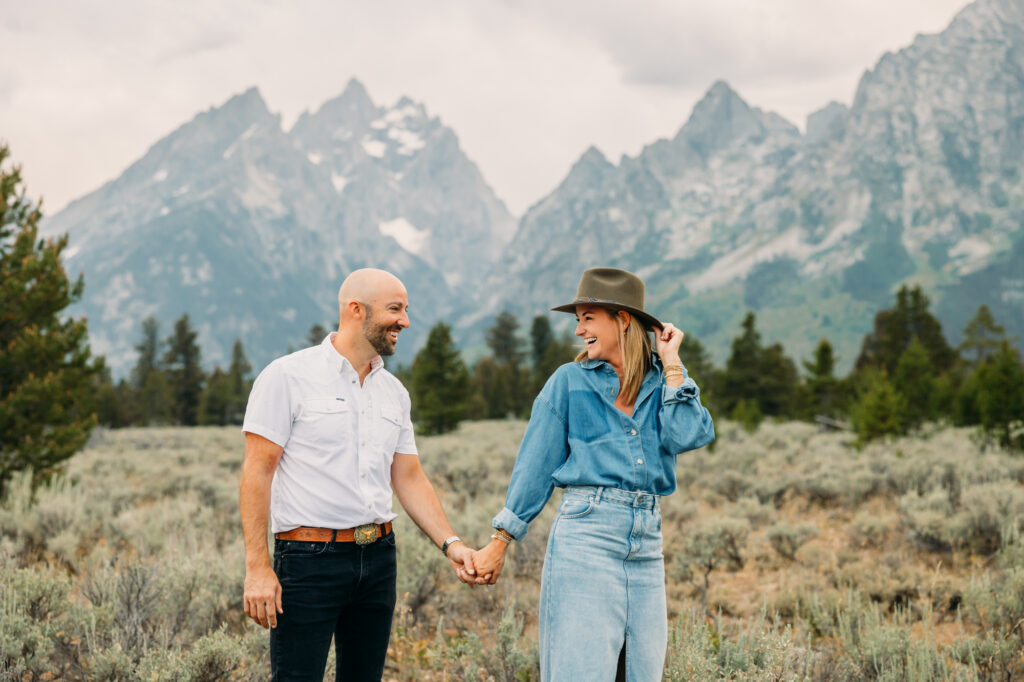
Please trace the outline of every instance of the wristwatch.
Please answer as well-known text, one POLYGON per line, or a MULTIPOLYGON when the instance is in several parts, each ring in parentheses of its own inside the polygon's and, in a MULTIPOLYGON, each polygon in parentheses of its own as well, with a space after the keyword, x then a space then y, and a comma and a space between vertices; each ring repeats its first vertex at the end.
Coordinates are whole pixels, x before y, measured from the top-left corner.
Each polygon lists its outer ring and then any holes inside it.
POLYGON ((441 547, 441 551, 446 557, 448 549, 453 543, 461 541, 461 537, 454 535, 445 539, 441 547))

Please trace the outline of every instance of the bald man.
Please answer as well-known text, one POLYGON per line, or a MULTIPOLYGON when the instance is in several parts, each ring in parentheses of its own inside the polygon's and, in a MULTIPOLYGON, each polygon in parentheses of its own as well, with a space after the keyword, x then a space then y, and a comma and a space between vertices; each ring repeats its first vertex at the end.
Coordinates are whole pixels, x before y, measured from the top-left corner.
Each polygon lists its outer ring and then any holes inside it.
POLYGON ((332 637, 335 643, 337 665, 336 680, 381 680, 396 598, 395 536, 392 530, 392 489, 411 518, 446 555, 460 580, 473 585, 475 573, 471 549, 457 538, 419 461, 413 435, 408 391, 383 367, 381 357, 394 354, 400 330, 409 327, 407 293, 399 278, 382 270, 366 269, 351 273, 339 289, 340 326, 319 345, 276 359, 261 372, 251 391, 244 420, 245 450, 240 489, 240 507, 246 549, 245 614, 270 631, 272 680, 322 680, 332 637), (268 552, 266 525, 269 516, 275 540, 272 565, 268 552))

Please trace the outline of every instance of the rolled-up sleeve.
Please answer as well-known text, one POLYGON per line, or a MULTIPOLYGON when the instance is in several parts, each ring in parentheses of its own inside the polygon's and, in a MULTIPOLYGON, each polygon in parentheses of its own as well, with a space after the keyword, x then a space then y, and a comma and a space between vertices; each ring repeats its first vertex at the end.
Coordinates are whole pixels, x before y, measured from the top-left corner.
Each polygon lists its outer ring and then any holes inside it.
POLYGON ((507 493, 505 506, 492 521, 492 527, 505 529, 519 541, 526 535, 529 524, 540 512, 546 504, 554 489, 553 473, 563 464, 568 456, 568 428, 566 419, 547 398, 545 389, 534 402, 531 417, 517 455, 507 493))
POLYGON ((662 393, 662 401, 659 413, 661 429, 661 442, 665 452, 674 455, 699 448, 713 441, 715 437, 713 421, 709 411, 701 404, 699 388, 687 372, 685 380, 679 387, 673 387, 663 384, 662 393))

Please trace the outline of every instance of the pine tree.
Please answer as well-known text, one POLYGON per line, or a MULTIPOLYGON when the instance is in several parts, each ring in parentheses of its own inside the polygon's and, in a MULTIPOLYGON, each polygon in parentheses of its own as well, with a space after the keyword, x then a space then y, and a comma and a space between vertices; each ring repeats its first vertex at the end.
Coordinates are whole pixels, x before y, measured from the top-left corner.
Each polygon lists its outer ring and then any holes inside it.
POLYGON ((80 298, 84 287, 82 276, 70 281, 61 262, 61 253, 68 243, 67 235, 54 239, 39 239, 40 208, 27 199, 22 183, 20 167, 4 168, 10 152, 6 144, 0 144, 0 350, 0 495, 9 478, 19 470, 33 469, 35 482, 41 482, 84 445, 97 420, 93 410, 93 383, 103 368, 103 361, 91 358, 85 319, 62 318, 63 311, 80 298))
POLYGON ((416 356, 412 369, 412 396, 415 401, 419 428, 425 433, 443 433, 453 430, 465 416, 469 390, 468 372, 452 339, 449 326, 440 321, 430 331, 425 345, 416 356))
POLYGON ((206 425, 227 425, 235 422, 237 400, 234 388, 232 377, 219 368, 215 368, 206 381, 200 402, 198 417, 199 424, 206 425))
POLYGON ((842 409, 843 399, 840 381, 834 375, 835 365, 837 361, 832 345, 828 340, 823 338, 819 342, 815 350, 814 359, 810 362, 804 361, 803 366, 808 375, 807 384, 808 406, 811 417, 819 415, 834 417, 838 416, 842 409))
POLYGON ((855 369, 859 371, 869 367, 884 367, 890 376, 894 373, 900 357, 916 337, 928 352, 931 366, 937 374, 948 372, 952 367, 957 355, 945 340, 939 321, 928 311, 929 301, 918 285, 910 290, 904 285, 897 294, 895 306, 891 309, 882 310, 876 314, 872 332, 865 336, 860 354, 855 362, 855 369))
POLYGON ((980 424, 983 430, 995 438, 1005 447, 1024 449, 1024 372, 1019 354, 1007 340, 1003 340, 997 351, 982 364, 976 372, 977 378, 976 401, 980 424))
POLYGON ((179 424, 190 426, 198 424, 199 405, 202 394, 204 377, 201 367, 200 350, 196 342, 197 334, 191 327, 188 316, 186 313, 175 322, 174 334, 166 340, 167 349, 163 361, 166 367, 172 396, 172 415, 179 424))
POLYGON ((798 375, 795 365, 785 354, 781 345, 775 344, 767 348, 762 347, 754 313, 748 312, 742 324, 742 334, 733 340, 731 354, 721 378, 720 406, 731 415, 742 400, 750 400, 756 403, 759 411, 766 416, 794 416, 798 375))
POLYGON ((232 424, 241 424, 243 419, 249 393, 251 389, 251 375, 252 367, 245 354, 241 340, 236 338, 232 348, 232 358, 228 373, 231 384, 232 402, 228 422, 232 424))
POLYGON ((307 334, 307 341, 310 346, 317 346, 321 344, 329 332, 328 328, 317 323, 312 326, 307 334))
POLYGON ((138 354, 138 359, 131 372, 131 385, 134 390, 134 423, 145 425, 170 422, 173 402, 167 377, 161 364, 161 351, 162 343, 159 337, 159 321, 150 315, 142 323, 142 337, 139 343, 134 347, 138 354))
POLYGON ((861 444, 873 439, 889 435, 899 435, 905 432, 905 423, 903 418, 906 408, 906 401, 892 385, 884 369, 867 371, 862 377, 863 384, 861 396, 853 411, 853 424, 861 444))
POLYGON ((1006 339, 1005 328, 997 323, 987 305, 982 304, 972 319, 968 322, 963 331, 964 338, 958 349, 962 358, 971 368, 975 368, 999 351, 1002 341, 1006 339))
POLYGON ((546 315, 542 314, 535 316, 531 324, 530 333, 532 362, 535 373, 539 373, 546 354, 549 347, 554 341, 554 337, 549 319, 546 315))
POLYGON ((905 427, 911 428, 919 425, 926 420, 934 418, 935 414, 933 402, 936 396, 936 383, 927 349, 915 338, 900 357, 893 379, 893 387, 905 398, 905 411, 903 418, 905 427))
POLYGON ((490 403, 489 410, 493 416, 527 416, 532 400, 531 391, 532 385, 530 373, 522 364, 526 354, 522 349, 524 345, 518 334, 519 322, 509 311, 504 311, 497 316, 494 325, 486 331, 486 342, 493 354, 493 358, 497 371, 496 381, 507 394, 502 402, 507 409, 506 413, 494 414, 500 403, 490 403))

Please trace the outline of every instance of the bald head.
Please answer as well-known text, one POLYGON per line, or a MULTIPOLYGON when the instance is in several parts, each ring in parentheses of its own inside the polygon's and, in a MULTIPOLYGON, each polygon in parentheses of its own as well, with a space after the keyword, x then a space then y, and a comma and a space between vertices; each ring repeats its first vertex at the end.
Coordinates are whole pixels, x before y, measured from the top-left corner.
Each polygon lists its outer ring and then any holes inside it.
POLYGON ((373 305, 381 302, 381 297, 394 296, 400 292, 402 300, 407 300, 407 295, 404 285, 396 276, 384 270, 373 268, 365 268, 354 271, 343 281, 338 293, 338 301, 340 309, 345 309, 351 302, 373 305))
POLYGON ((368 268, 355 271, 346 278, 339 289, 338 297, 340 318, 337 348, 348 347, 363 356, 363 351, 384 355, 394 354, 399 332, 409 326, 407 293, 403 284, 396 276, 383 270, 368 268))

